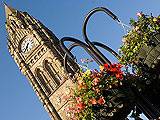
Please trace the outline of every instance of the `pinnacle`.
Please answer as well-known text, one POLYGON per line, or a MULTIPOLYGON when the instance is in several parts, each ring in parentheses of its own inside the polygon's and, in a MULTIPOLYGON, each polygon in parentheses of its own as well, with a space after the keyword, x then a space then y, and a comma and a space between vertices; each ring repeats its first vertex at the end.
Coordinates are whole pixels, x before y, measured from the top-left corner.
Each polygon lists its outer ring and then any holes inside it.
POLYGON ((5 3, 4 2, 5 9, 6 17, 7 19, 10 14, 11 16, 11 14, 16 12, 17 11, 13 8, 9 6, 5 3))

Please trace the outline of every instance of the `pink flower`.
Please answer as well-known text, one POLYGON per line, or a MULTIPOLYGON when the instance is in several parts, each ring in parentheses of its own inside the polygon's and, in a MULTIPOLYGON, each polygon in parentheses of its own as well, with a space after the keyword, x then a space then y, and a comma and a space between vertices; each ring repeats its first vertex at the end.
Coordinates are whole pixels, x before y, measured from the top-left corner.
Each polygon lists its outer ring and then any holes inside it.
POLYGON ((138 17, 142 17, 142 13, 138 12, 137 15, 138 17))
POLYGON ((93 84, 95 86, 99 83, 99 79, 96 77, 95 79, 94 77, 93 84))
POLYGON ((99 104, 102 105, 106 102, 105 101, 104 97, 101 97, 98 101, 99 104))
POLYGON ((82 101, 82 99, 80 97, 76 97, 76 99, 77 103, 83 102, 82 101))
POLYGON ((85 60, 83 59, 80 60, 83 64, 85 60))
POLYGON ((83 85, 84 82, 82 80, 78 80, 78 84, 81 85, 83 85))
POLYGON ((99 93, 101 91, 98 89, 99 88, 95 89, 96 93, 99 93))
POLYGON ((67 112, 70 112, 75 110, 75 108, 71 107, 69 107, 65 109, 67 112))
POLYGON ((81 59, 82 64, 83 63, 87 63, 94 62, 94 60, 92 59, 85 58, 81 59))

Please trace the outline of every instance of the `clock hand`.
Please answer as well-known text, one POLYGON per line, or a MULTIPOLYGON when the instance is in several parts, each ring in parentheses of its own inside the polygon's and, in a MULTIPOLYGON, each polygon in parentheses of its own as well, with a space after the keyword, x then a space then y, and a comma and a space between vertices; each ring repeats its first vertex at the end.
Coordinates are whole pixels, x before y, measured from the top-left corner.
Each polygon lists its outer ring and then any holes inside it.
POLYGON ((27 43, 26 47, 24 52, 26 52, 27 48, 28 50, 29 43, 27 43))

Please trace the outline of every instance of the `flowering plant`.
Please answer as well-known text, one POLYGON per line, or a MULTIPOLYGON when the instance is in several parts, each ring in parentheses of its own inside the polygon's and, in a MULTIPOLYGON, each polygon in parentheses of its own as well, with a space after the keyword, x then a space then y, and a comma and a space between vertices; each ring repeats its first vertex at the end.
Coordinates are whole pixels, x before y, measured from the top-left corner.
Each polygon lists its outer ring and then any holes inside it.
POLYGON ((137 13, 138 19, 136 22, 133 18, 132 20, 131 18, 130 23, 132 27, 132 28, 128 33, 128 34, 124 36, 122 41, 123 43, 123 44, 120 49, 120 54, 122 54, 121 63, 126 65, 127 64, 131 64, 138 61, 138 60, 137 56, 141 48, 145 45, 154 45, 154 41, 151 40, 151 38, 155 33, 159 33, 160 31, 160 16, 156 17, 145 15, 142 13, 137 13))
MULTIPOLYGON (((67 109, 68 114, 71 116, 71 119, 85 120, 89 120, 96 119, 97 116, 104 116, 100 114, 106 114, 104 115, 109 117, 114 115, 112 114, 117 111, 119 109, 123 107, 123 104, 119 101, 117 104, 114 100, 115 95, 116 97, 116 91, 112 91, 112 89, 116 89, 118 91, 118 88, 123 85, 122 84, 123 76, 123 72, 121 71, 121 67, 123 67, 119 64, 111 64, 113 65, 104 64, 104 66, 100 66, 100 72, 96 70, 90 71, 92 70, 86 70, 88 71, 84 72, 81 71, 77 78, 75 85, 74 94, 71 99, 69 106, 67 109)), ((119 97, 122 97, 120 94, 119 97)))

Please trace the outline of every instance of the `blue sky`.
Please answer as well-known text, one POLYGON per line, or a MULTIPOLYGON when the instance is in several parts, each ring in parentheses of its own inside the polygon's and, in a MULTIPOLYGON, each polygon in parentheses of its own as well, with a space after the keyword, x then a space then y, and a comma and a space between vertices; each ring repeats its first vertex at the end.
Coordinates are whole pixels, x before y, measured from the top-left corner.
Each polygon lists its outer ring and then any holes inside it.
MULTIPOLYGON (((124 23, 128 24, 130 18, 135 18, 137 12, 142 11, 147 14, 153 13, 153 15, 159 15, 160 11, 160 0, 6 0, 5 2, 12 7, 22 11, 27 11, 31 15, 38 19, 51 30, 52 30, 59 39, 66 36, 70 36, 83 40, 82 33, 82 26, 85 15, 92 9, 96 7, 103 6, 108 8, 114 12, 124 23)), ((5 20, 4 7, 2 1, 0 0, 0 83, 0 107, 0 120, 50 120, 47 113, 46 113, 34 92, 24 76, 20 72, 18 68, 13 60, 9 54, 7 47, 7 40, 6 38, 7 34, 5 30, 5 20)), ((98 13, 93 16, 88 25, 88 30, 89 38, 93 41, 99 41, 104 43, 111 47, 116 51, 119 47, 121 43, 122 36, 124 35, 122 28, 109 18, 109 17, 102 13, 98 13)), ((80 54, 83 52, 78 49, 74 52, 80 54)), ((110 59, 114 61, 113 57, 108 54, 106 54, 110 59)))

